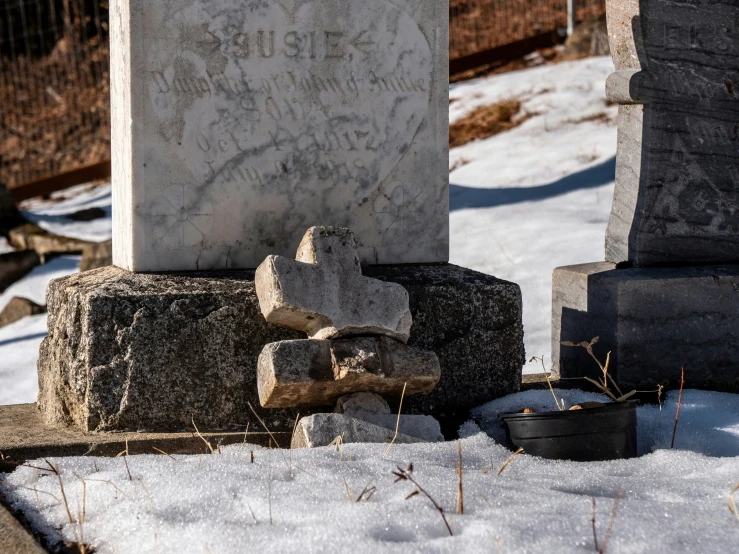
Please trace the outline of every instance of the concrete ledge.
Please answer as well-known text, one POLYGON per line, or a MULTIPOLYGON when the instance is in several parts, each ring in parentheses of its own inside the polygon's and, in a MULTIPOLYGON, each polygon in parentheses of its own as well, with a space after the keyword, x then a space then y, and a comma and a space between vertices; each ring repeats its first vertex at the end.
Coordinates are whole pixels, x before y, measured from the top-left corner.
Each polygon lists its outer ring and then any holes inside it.
POLYGON ((555 374, 562 378, 587 376, 597 377, 600 371, 584 349, 559 345, 561 340, 577 342, 600 336, 600 341, 593 347, 596 354, 602 362, 610 350, 612 375, 628 388, 641 388, 659 383, 674 385, 680 382, 681 367, 685 368, 686 383, 691 387, 728 391, 739 390, 739 265, 724 265, 666 268, 641 268, 617 269, 613 263, 601 262, 556 268, 553 275, 552 352, 555 374))
MULTIPOLYGON (((257 360, 265 344, 285 340, 305 338, 304 334, 267 323, 259 310, 252 271, 149 274, 132 273, 112 266, 53 281, 47 290, 49 336, 43 341, 39 358, 39 407, 49 423, 73 423, 88 431, 145 430, 165 431, 182 428, 182 420, 194 414, 197 424, 209 428, 243 428, 247 422, 257 425, 247 403, 258 409, 257 360)), ((404 286, 409 293, 413 324, 408 344, 437 354, 441 367, 440 383, 429 396, 405 399, 403 412, 433 415, 452 433, 471 408, 519 389, 524 358, 521 295, 518 285, 450 264, 411 266, 379 266, 364 268, 365 275, 404 286)), ((271 430, 291 431, 298 410, 278 408, 259 411, 271 430)), ((301 415, 332 411, 333 406, 300 409, 301 415)))
POLYGON ((37 543, 33 537, 13 516, 13 515, 0 504, 0 551, 4 554, 44 554, 46 551, 37 543))
MULTIPOLYGON (((114 456, 125 450, 127 440, 129 454, 156 454, 155 447, 171 454, 196 454, 208 449, 200 438, 193 439, 191 432, 165 433, 138 433, 132 432, 110 433, 87 433, 76 427, 58 426, 45 423, 35 404, 0 406, 0 451, 6 459, 0 462, 0 471, 12 471, 18 463, 26 460, 46 457, 91 455, 96 456, 114 456)), ((244 432, 206 432, 201 429, 202 434, 215 448, 218 443, 223 446, 245 442, 264 446, 275 445, 265 431, 253 432, 253 425, 246 437, 244 432)), ((290 433, 273 433, 282 448, 290 444, 290 433)))

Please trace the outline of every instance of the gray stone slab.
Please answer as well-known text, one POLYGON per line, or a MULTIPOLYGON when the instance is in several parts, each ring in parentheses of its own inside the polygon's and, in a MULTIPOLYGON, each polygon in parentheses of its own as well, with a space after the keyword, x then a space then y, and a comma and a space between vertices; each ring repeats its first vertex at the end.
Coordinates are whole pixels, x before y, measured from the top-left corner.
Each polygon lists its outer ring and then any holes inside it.
POLYGON ((355 392, 368 391, 399 399, 405 389, 406 397, 430 394, 439 381, 441 372, 438 358, 435 353, 408 346, 386 337, 361 337, 341 340, 316 340, 308 339, 276 342, 266 345, 259 356, 258 365, 258 385, 260 404, 267 408, 284 408, 304 406, 321 406, 332 405, 342 396, 355 392))
POLYGON ((306 232, 297 250, 296 259, 271 255, 256 269, 256 290, 262 313, 267 321, 305 332, 310 338, 325 339, 348 336, 385 335, 407 343, 412 322, 407 292, 402 286, 363 276, 353 234, 349 229, 336 227, 311 227, 306 232))
MULTIPOLYGON (((397 416, 387 415, 374 415, 372 421, 335 413, 319 413, 301 419, 298 423, 291 444, 292 448, 310 448, 327 446, 341 437, 341 443, 378 443, 389 444, 393 439, 397 422, 397 416)), ((399 433, 394 442, 401 443, 434 442, 443 441, 438 422, 429 416, 412 415, 414 416, 401 416, 399 433)))
POLYGON ((381 396, 377 394, 368 392, 359 392, 346 395, 339 398, 334 409, 334 413, 343 413, 347 415, 352 416, 357 413, 390 414, 391 410, 386 400, 381 396))
POLYGON ((27 530, 13 516, 13 515, 0 504, 0 551, 4 554, 43 554, 46 552, 27 530))
MULTIPOLYGON (((251 422, 256 426, 247 401, 259 410, 272 430, 291 431, 297 411, 292 409, 262 410, 258 405, 257 382, 257 359, 267 343, 305 337, 301 333, 267 323, 259 311, 252 271, 150 274, 136 274, 112 266, 53 281, 47 291, 50 335, 42 342, 38 365, 40 390, 38 403, 48 421, 75 423, 87 430, 153 430, 180 429, 182 417, 193 415, 204 427, 219 428, 251 422)), ((464 420, 470 408, 519 389, 524 359, 521 296, 518 285, 452 265, 443 264, 432 266, 392 266, 364 268, 365 275, 400 284, 408 290, 414 323, 408 345, 437 353, 442 372, 439 384, 429 396, 406 398, 402 412, 431 414, 441 421, 464 420)), ((319 411, 333 411, 333 405, 319 411)))
POLYGON ((739 265, 721 265, 696 267, 615 269, 614 264, 603 262, 556 268, 553 275, 552 354, 555 375, 564 378, 599 375, 600 371, 584 349, 559 345, 561 341, 581 342, 599 335, 600 339, 593 349, 602 362, 611 351, 611 373, 627 387, 648 383, 679 383, 681 368, 685 368, 686 382, 691 386, 732 390, 739 386, 739 265))
POLYGON ((356 231, 363 263, 424 263, 448 261, 448 3, 409 0, 119 0, 111 10, 111 94, 114 245, 115 265, 138 271, 254 268, 270 254, 292 255, 307 227, 320 224, 349 227, 356 231))
MULTIPOLYGON (((182 423, 177 432, 159 433, 131 432, 101 433, 91 433, 74 426, 57 425, 46 423, 36 404, 0 406, 0 449, 5 459, 0 461, 0 472, 11 472, 18 463, 28 460, 49 457, 93 455, 98 456, 116 456, 128 448, 129 454, 157 454, 155 447, 170 454, 194 454, 210 451, 201 438, 195 437, 182 423)), ((212 446, 245 443, 267 446, 275 446, 268 433, 258 426, 258 422, 254 421, 245 435, 246 429, 235 431, 212 431, 198 423, 201 434, 212 446)), ((286 447, 290 441, 291 433, 274 431, 273 435, 281 447, 286 447)))
POLYGON ((675 2, 671 0, 607 0, 609 38, 616 71, 608 80, 607 91, 610 100, 619 103, 619 130, 615 194, 606 239, 606 260, 618 263, 627 262, 637 266, 677 263, 739 263, 739 151, 736 147, 739 112, 739 4, 730 0, 693 0, 689 2, 675 2))

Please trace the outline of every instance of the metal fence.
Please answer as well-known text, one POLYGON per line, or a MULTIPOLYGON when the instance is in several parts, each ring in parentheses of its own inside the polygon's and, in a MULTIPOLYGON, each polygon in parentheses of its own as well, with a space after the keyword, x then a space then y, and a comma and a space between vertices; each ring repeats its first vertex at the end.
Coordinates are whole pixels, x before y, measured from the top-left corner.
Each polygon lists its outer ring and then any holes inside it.
MULTIPOLYGON (((480 53, 547 33, 566 33, 568 25, 568 0, 450 0, 449 6, 450 26, 450 59, 453 60, 480 53)), ((581 21, 591 17, 599 16, 605 13, 605 0, 574 0, 573 4, 575 21, 581 21)))
MULTIPOLYGON (((12 187, 110 159, 108 0, 0 0, 0 181, 12 187)), ((565 29, 567 25, 568 0, 450 0, 450 56, 452 60, 462 59, 520 41, 565 29)), ((604 0, 570 0, 578 21, 604 13, 604 0)))
POLYGON ((107 0, 0 0, 0 181, 12 187, 110 158, 108 10, 107 0))

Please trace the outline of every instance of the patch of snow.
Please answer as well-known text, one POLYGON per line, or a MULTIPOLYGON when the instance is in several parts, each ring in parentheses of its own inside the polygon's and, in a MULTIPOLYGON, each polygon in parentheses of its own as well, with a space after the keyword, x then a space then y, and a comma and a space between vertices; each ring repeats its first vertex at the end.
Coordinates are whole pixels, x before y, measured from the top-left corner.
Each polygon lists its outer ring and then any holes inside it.
MULTIPOLYGON (((36 365, 40 343, 47 334, 46 313, 31 317, 28 317, 0 329, 0 405, 36 402, 38 383, 36 365)), ((45 290, 51 280, 69 275, 79 270, 80 256, 61 256, 52 259, 45 265, 38 266, 22 279, 10 286, 0 296, 0 312, 15 297, 26 298, 40 305, 46 305, 45 290)))
POLYGON ((15 251, 15 249, 9 244, 8 240, 4 237, 0 236, 0 254, 2 254, 15 251))
MULTIPOLYGON (((19 297, 28 299, 40 305, 46 305, 46 288, 51 280, 69 275, 78 271, 81 257, 77 256, 66 255, 53 258, 47 263, 36 267, 22 279, 14 283, 0 295, 0 312, 8 304, 13 297, 19 297)), ((3 353, 0 349, 0 359, 3 353)))
MULTIPOLYGON (((348 444, 344 446, 287 452, 240 444, 221 448, 222 454, 191 456, 140 455, 123 458, 58 458, 51 461, 58 465, 72 516, 78 522, 84 507, 83 538, 100 553, 239 552, 422 552, 593 553, 592 498, 596 499, 598 538, 602 543, 615 498, 622 494, 607 550, 615 554, 733 552, 739 540, 739 520, 727 510, 728 493, 739 478, 739 457, 710 457, 729 454, 726 443, 737 444, 735 432, 739 423, 739 396, 686 390, 675 450, 660 449, 637 459, 589 463, 550 461, 522 454, 514 458, 499 477, 496 473, 512 453, 481 432, 462 440, 464 515, 454 515, 457 490, 457 443, 394 445, 384 459, 385 445, 348 444), (412 462, 416 479, 445 510, 454 536, 449 536, 439 514, 422 494, 405 499, 415 488, 407 482, 394 483, 396 466, 406 468, 412 462), (364 489, 377 487, 369 500, 355 501, 364 489), (719 431, 728 428, 732 433, 722 436, 719 431), (83 507, 83 479, 87 487, 83 507)), ((55 539, 78 540, 80 525, 70 524, 56 476, 32 467, 23 467, 0 479, 0 484, 11 504, 22 510, 34 527, 55 539)), ((537 401, 538 392, 501 399, 497 408, 488 403, 480 413, 537 401)), ((659 407, 639 408, 639 425, 654 429, 660 426, 659 407)), ((663 407, 662 426, 671 434, 675 399, 672 393, 663 407)), ((27 464, 43 469, 43 459, 27 464)))
MULTIPOLYGON (((450 121, 455 121, 479 106, 514 97, 522 100, 522 110, 535 114, 518 127, 487 139, 472 142, 450 151, 450 196, 451 262, 518 283, 521 287, 523 299, 524 338, 528 356, 546 356, 548 364, 551 350, 551 275, 554 267, 604 260, 604 237, 612 201, 615 173, 617 107, 606 105, 604 80, 614 70, 611 58, 604 57, 544 66, 466 82, 451 87, 450 121)), ((529 362, 525 368, 525 373, 540 373, 539 362, 529 362)), ((593 337, 575 337, 570 340, 585 340, 593 337)))
MULTIPOLYGON (((675 448, 716 457, 739 457, 739 395, 707 391, 685 390, 683 395, 678 430, 676 434, 675 448)), ((504 413, 517 412, 525 408, 533 408, 537 413, 556 410, 551 390, 531 390, 497 399, 473 410, 471 414, 481 429, 501 444, 505 441, 505 430, 498 416, 504 413)), ((637 407, 638 431, 638 451, 640 455, 670 448, 679 391, 670 391, 660 406, 656 404, 644 404, 637 407)), ((610 402, 605 395, 577 390, 554 389, 558 399, 564 401, 566 407, 589 401, 610 402)))
POLYGON ((38 391, 38 385, 36 364, 40 343, 47 334, 46 313, 34 316, 27 317, 0 329, 0 405, 31 403, 36 402, 38 391))
POLYGON ((22 212, 25 217, 47 231, 56 234, 76 239, 100 242, 110 239, 112 235, 112 209, 111 184, 105 184, 90 189, 90 185, 82 185, 54 193, 52 199, 62 199, 51 202, 40 199, 33 199, 22 204, 22 212), (78 211, 94 207, 100 208, 105 212, 105 216, 89 222, 75 221, 66 217, 78 211))

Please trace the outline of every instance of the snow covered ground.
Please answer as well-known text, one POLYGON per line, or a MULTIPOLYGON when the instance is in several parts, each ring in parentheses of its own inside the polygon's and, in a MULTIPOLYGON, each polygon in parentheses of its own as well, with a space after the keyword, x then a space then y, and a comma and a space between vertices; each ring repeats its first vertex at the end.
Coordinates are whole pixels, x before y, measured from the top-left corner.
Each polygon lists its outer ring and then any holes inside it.
MULTIPOLYGON (((510 131, 456 148, 450 152, 451 262, 518 283, 521 287, 523 297, 525 344, 528 357, 551 354, 551 275, 554 267, 603 260, 605 231, 612 201, 615 169, 617 107, 606 105, 604 83, 613 66, 610 56, 545 66, 455 85, 450 90, 450 122, 455 121, 476 107, 509 98, 522 100, 522 110, 537 114, 510 131)), ((528 363, 524 372, 539 373, 542 367, 536 363, 528 363)), ((571 340, 588 340, 593 337, 579 337, 571 340)))
MULTIPOLYGON (((464 515, 454 515, 457 492, 457 444, 452 442, 429 445, 394 445, 384 459, 385 445, 350 444, 312 450, 269 450, 247 445, 228 446, 210 455, 169 457, 158 453, 122 458, 65 458, 50 460, 59 468, 70 514, 66 511, 57 476, 33 467, 22 467, 0 481, 0 486, 38 529, 57 539, 78 540, 80 535, 101 554, 190 552, 199 553, 284 552, 428 552, 593 553, 592 498, 596 498, 596 530, 602 547, 615 499, 621 495, 607 549, 608 553, 696 553, 735 552, 739 543, 739 521, 728 509, 729 493, 739 478, 739 395, 685 391, 675 450, 664 449, 670 440, 677 396, 671 393, 663 407, 639 407, 640 451, 649 453, 637 459, 592 463, 549 461, 522 454, 512 460, 500 476, 496 474, 511 453, 470 423, 463 426, 468 438, 461 439, 464 515), (414 479, 445 509, 453 536, 449 535, 439 514, 422 493, 406 499, 415 487, 405 480, 394 484, 396 466, 406 469, 412 462, 414 479)), ((501 411, 531 406, 552 409, 553 403, 549 391, 533 391, 492 402, 476 411, 484 428, 501 411)), ((563 393, 567 405, 598 396, 569 391, 563 393)), ((44 460, 35 460, 28 466, 47 467, 44 460)))
MULTIPOLYGON (((552 462, 521 454, 498 477, 497 472, 512 453, 504 448, 498 413, 531 407, 539 411, 554 408, 550 391, 530 391, 490 402, 472 412, 476 421, 462 426, 464 515, 454 515, 457 492, 457 444, 394 445, 385 459, 385 445, 357 445, 287 452, 244 445, 228 446, 210 455, 169 457, 162 454, 117 458, 63 458, 50 460, 58 466, 70 510, 66 509, 59 481, 39 459, 0 479, 0 487, 35 526, 53 539, 82 540, 102 553, 188 552, 217 553, 242 552, 532 552, 563 553, 594 552, 591 498, 596 498, 596 533, 602 547, 615 499, 621 496, 606 549, 610 553, 692 553, 733 552, 739 548, 739 520, 728 509, 730 491, 739 478, 739 395, 685 390, 674 451, 669 449, 677 395, 671 392, 663 406, 641 406, 638 410, 640 459, 596 463, 552 462), (405 499, 414 489, 408 481, 394 482, 392 471, 411 463, 418 483, 445 509, 454 536, 450 536, 439 514, 422 493, 405 499)), ((612 70, 610 58, 595 58, 495 76, 452 86, 450 116, 453 122, 479 105, 516 97, 533 116, 511 131, 451 150, 451 261, 519 283, 523 291, 526 351, 531 355, 550 354, 551 270, 557 266, 603 259, 603 239, 613 191, 616 139, 615 108, 605 103, 604 80, 612 70)), ((110 237, 110 186, 63 193, 67 200, 52 203, 35 201, 26 205, 27 216, 50 231, 100 241, 110 237), (88 224, 70 222, 64 215, 91 206, 103 207, 108 217, 88 224)), ((34 316, 0 330, 0 404, 35 401, 35 362, 39 343, 45 332, 45 316, 34 316)), ((79 260, 66 256, 38 269, 0 297, 0 307, 16 294, 40 301, 48 279, 75 271, 79 260)), ((566 405, 602 397, 577 391, 560 391, 566 405)))
MULTIPOLYGON (((535 68, 452 85, 450 96, 450 121, 455 121, 477 106, 508 98, 520 98, 524 110, 536 115, 509 132, 453 149, 450 154, 451 180, 451 262, 519 283, 523 294, 526 351, 531 356, 550 355, 551 274, 554 267, 603 259, 604 234, 612 198, 616 147, 615 107, 606 105, 603 83, 614 67, 607 56, 535 68)), ((23 206, 27 217, 49 231, 88 240, 105 240, 111 238, 110 185, 89 190, 83 185, 57 194, 67 199, 50 203, 34 199, 23 206), (105 217, 88 223, 73 222, 63 216, 89 207, 101 207, 107 213, 105 217)), ((45 316, 0 329, 0 404, 34 402, 36 395, 36 352, 43 335, 45 316)), ((41 301, 48 279, 76 271, 75 263, 67 258, 40 268, 0 296, 0 308, 16 295, 41 301)), ((540 372, 539 365, 529 364, 525 372, 540 372)))

